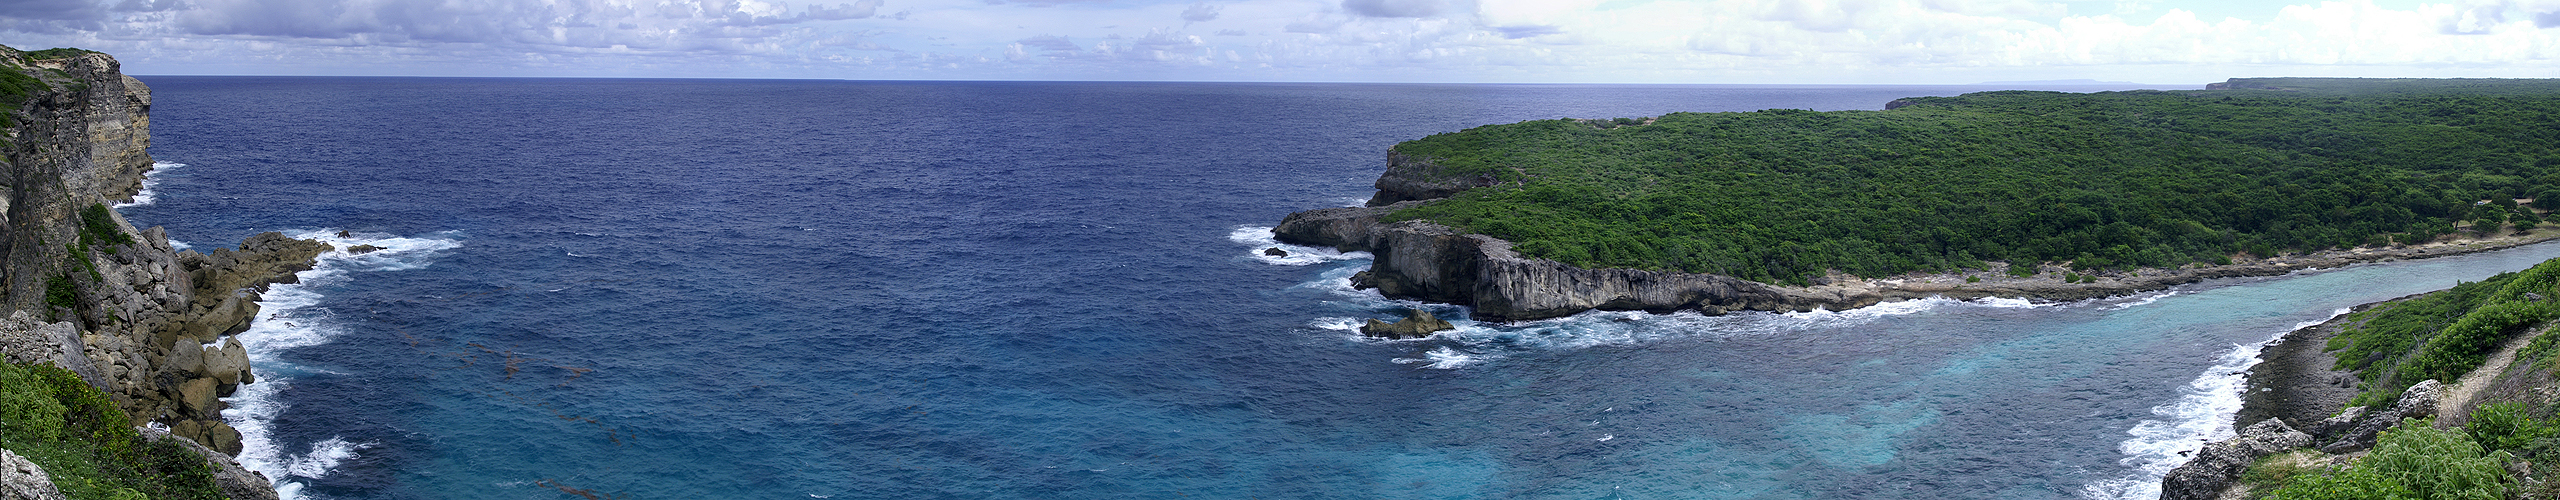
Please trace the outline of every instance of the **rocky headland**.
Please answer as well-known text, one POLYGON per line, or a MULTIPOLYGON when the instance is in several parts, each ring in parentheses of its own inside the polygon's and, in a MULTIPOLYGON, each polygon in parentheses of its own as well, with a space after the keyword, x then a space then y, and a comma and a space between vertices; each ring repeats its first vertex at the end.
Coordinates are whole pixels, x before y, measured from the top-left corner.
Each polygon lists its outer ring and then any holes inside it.
POLYGON ((275 498, 266 478, 242 469, 226 455, 241 451, 240 434, 221 419, 222 397, 257 379, 246 349, 235 335, 247 329, 258 311, 258 296, 274 283, 290 283, 331 245, 268 233, 249 238, 237 248, 203 252, 173 250, 163 228, 136 229, 107 205, 132 198, 153 161, 147 152, 151 91, 142 82, 121 74, 116 59, 101 53, 55 49, 40 56, 0 46, 0 69, 30 76, 24 104, 6 112, 5 179, 9 189, 0 206, 0 300, 10 311, 0 317, 0 354, 10 362, 54 365, 71 371, 108 397, 145 435, 179 439, 204 450, 225 495, 235 498, 275 498))
POLYGON ((1590 310, 1697 311, 1711 315, 1739 311, 1849 310, 1889 301, 1941 296, 1958 299, 2002 297, 2066 301, 2126 295, 2218 278, 2276 275, 2359 263, 2448 256, 2510 247, 2560 238, 2560 230, 2546 228, 2518 235, 2442 239, 2426 244, 2360 248, 2260 257, 2242 256, 2225 265, 2191 265, 2170 269, 2076 272, 2050 263, 2019 277, 2008 272, 2007 263, 1972 272, 1921 274, 1872 279, 1834 273, 1806 286, 1784 286, 1713 274, 1631 269, 1590 269, 1517 254, 1509 241, 1425 221, 1383 221, 1395 211, 1497 183, 1491 177, 1454 175, 1427 159, 1389 151, 1387 169, 1374 184, 1377 192, 1364 206, 1320 209, 1289 214, 1273 231, 1278 242, 1368 252, 1375 256, 1371 268, 1353 277, 1355 288, 1376 289, 1386 297, 1473 306, 1473 318, 1482 321, 1515 321, 1562 317, 1590 310))

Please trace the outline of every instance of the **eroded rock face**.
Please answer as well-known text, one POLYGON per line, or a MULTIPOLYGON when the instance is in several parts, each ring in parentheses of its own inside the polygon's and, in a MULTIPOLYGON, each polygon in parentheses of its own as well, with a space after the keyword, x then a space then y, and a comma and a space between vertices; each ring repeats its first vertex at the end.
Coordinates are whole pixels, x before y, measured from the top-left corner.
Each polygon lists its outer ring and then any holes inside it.
POLYGON ((1388 297, 1474 306, 1474 319, 1489 321, 1529 320, 1565 316, 1592 309, 1664 312, 1695 309, 1712 315, 1741 310, 1798 311, 1820 308, 1839 310, 1872 305, 1887 298, 1874 292, 1843 289, 1787 289, 1722 275, 1621 269, 1585 269, 1550 260, 1523 257, 1512 251, 1510 242, 1483 235, 1463 234, 1454 229, 1425 221, 1379 222, 1385 214, 1423 202, 1411 201, 1389 206, 1322 209, 1292 214, 1273 230, 1277 239, 1289 243, 1374 253, 1372 268, 1354 281, 1357 287, 1375 288, 1388 297))
POLYGON ((1494 185, 1497 179, 1486 175, 1458 175, 1437 164, 1430 158, 1405 155, 1390 149, 1388 156, 1388 169, 1374 184, 1378 192, 1365 204, 1370 207, 1379 207, 1406 201, 1444 198, 1468 189, 1494 185))
POLYGON ((2312 436, 2288 427, 2279 419, 2270 418, 2248 427, 2234 438, 2205 445, 2192 460, 2172 471, 2164 477, 2160 496, 2161 500, 2211 500, 2219 497, 2221 492, 2258 460, 2268 455, 2309 445, 2314 441, 2312 436))
POLYGON ((8 450, 0 450, 0 500, 61 500, 66 498, 51 481, 49 475, 38 465, 8 450))
POLYGON ((13 361, 54 363, 72 371, 103 391, 138 424, 152 421, 192 430, 183 437, 236 453, 239 434, 221 421, 219 395, 253 379, 238 340, 223 338, 243 330, 256 313, 256 295, 270 283, 289 282, 329 245, 269 233, 250 238, 238 249, 204 253, 174 251, 161 227, 138 230, 106 205, 131 198, 153 161, 148 154, 150 92, 140 81, 124 76, 113 57, 92 53, 54 60, 28 60, 18 51, 0 48, 0 60, 27 68, 43 85, 33 90, 9 127, 0 130, 0 164, 10 189, 0 192, 0 299, 12 313, 0 321, 0 352, 13 361))

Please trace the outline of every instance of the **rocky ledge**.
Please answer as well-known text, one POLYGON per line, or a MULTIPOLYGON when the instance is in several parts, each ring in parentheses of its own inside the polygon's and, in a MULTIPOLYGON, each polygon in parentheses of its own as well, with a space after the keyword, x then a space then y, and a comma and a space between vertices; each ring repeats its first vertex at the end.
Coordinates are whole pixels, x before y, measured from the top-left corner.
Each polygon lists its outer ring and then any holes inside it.
POLYGON ((2529 234, 2386 248, 2363 248, 2239 260, 2227 265, 2193 265, 2180 268, 2090 272, 2091 280, 2066 281, 2068 268, 2047 265, 2022 278, 2007 273, 2005 263, 1983 271, 1866 279, 1834 273, 1810 286, 1780 286, 1721 275, 1632 269, 1586 269, 1551 260, 1524 257, 1513 251, 1511 242, 1426 221, 1386 222, 1387 214, 1492 183, 1489 178, 1453 178, 1428 160, 1389 152, 1389 168, 1376 183, 1377 193, 1366 206, 1319 209, 1289 214, 1273 231, 1278 242, 1373 253, 1372 268, 1353 277, 1355 288, 1374 288, 1387 297, 1473 306, 1473 318, 1482 321, 1522 321, 1566 316, 1589 310, 1698 311, 1711 315, 1737 311, 1847 310, 1889 301, 1941 296, 1958 299, 2002 297, 2054 300, 2081 300, 2152 291, 2215 278, 2276 275, 2356 263, 2446 256, 2518 246, 2560 237, 2560 229, 2545 228, 2529 234))

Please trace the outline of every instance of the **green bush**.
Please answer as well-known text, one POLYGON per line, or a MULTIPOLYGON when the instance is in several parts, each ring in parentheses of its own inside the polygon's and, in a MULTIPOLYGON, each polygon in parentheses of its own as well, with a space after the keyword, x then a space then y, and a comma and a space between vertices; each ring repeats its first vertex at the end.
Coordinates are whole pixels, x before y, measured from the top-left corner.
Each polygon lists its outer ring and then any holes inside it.
MULTIPOLYGON (((2560 258, 2521 271, 2501 274, 2475 283, 2461 283, 2452 288, 2418 297, 2384 304, 2349 316, 2352 325, 2329 340, 2328 349, 2338 352, 2337 369, 2355 371, 2364 382, 2363 392, 2349 402, 2350 406, 2388 403, 2410 384, 2427 379, 2455 380, 2479 366, 2500 344, 2535 325, 2560 317, 2560 302, 2548 299, 2560 296, 2560 258), (2547 300, 2531 300, 2527 294, 2543 295, 2547 300)), ((2557 351, 2552 336, 2536 337, 2518 357, 2539 362, 2557 351)))
POLYGON ((2486 404, 2474 409, 2464 429, 2469 437, 2488 451, 2523 451, 2535 442, 2560 435, 2560 422, 2545 421, 2534 419, 2527 415, 2523 405, 2515 402, 2486 404))
POLYGON ((2436 429, 2427 420, 2407 420, 2382 434, 2372 451, 2341 472, 2297 475, 2267 498, 2286 500, 2375 500, 2398 499, 2497 500, 2505 498, 2512 489, 2503 466, 2514 458, 2504 451, 2486 453, 2463 432, 2436 429))
POLYGON ((0 363, 0 418, 9 418, 7 425, 0 427, 0 447, 14 451, 43 467, 68 497, 77 500, 119 500, 136 497, 165 500, 222 498, 206 459, 183 445, 168 440, 148 441, 132 428, 127 416, 98 391, 70 372, 53 366, 0 363))

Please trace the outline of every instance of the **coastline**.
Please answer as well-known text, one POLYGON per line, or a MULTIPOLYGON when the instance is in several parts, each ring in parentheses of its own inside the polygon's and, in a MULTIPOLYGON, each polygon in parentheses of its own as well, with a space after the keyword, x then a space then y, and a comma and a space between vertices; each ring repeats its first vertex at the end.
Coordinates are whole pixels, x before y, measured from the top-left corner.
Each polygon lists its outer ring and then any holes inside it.
MULTIPOLYGON (((1471 306, 1473 320, 1507 322, 1563 317, 1591 310, 1667 313, 1689 309, 1714 316, 1736 311, 1843 311, 1893 301, 1940 297, 1967 300, 1993 297, 2053 301, 2074 301, 2149 292, 2216 278, 2268 276, 2361 263, 2432 258, 2490 251, 2560 239, 2560 227, 2477 238, 2453 238, 2424 244, 2350 248, 2258 258, 2243 256, 2226 265, 2192 264, 2179 267, 2076 272, 2063 265, 2047 263, 2025 278, 2007 274, 2007 264, 1995 263, 1982 270, 1910 274, 1885 278, 1859 278, 1834 271, 1811 286, 1782 286, 1713 274, 1615 268, 1585 269, 1560 262, 1518 255, 1509 241, 1425 221, 1382 222, 1390 212, 1430 201, 1406 200, 1377 206, 1318 209, 1289 214, 1271 231, 1277 242, 1373 253, 1371 268, 1353 278, 1355 288, 1374 288, 1386 297, 1471 306)), ((1398 176, 1393 168, 1380 182, 1398 176)))
POLYGON ((2350 318, 2359 313, 2381 305, 2434 293, 2426 292, 2353 306, 2324 322, 2291 331, 2263 345, 2258 355, 2262 361, 2248 371, 2242 395, 2242 408, 2234 415, 2234 430, 2275 417, 2298 430, 2337 414, 2358 392, 2359 379, 2353 372, 2334 369, 2337 357, 2326 349, 2329 340, 2347 328, 2358 326, 2361 322, 2350 318))
POLYGON ((2004 263, 1998 269, 1959 273, 1918 274, 1892 278, 1866 279, 1836 273, 1827 279, 1832 284, 1801 287, 1771 286, 1816 295, 1846 295, 1873 294, 1892 301, 1941 296, 1965 300, 1992 297, 2071 301, 2120 296, 2153 291, 2215 278, 2270 276, 2308 270, 2337 268, 2355 264, 2434 258, 2499 250, 2560 239, 2560 229, 2540 228, 2522 236, 2508 234, 2484 238, 2462 238, 2416 245, 2339 249, 2234 261, 2227 265, 2190 265, 2172 269, 2146 268, 2127 271, 2087 271, 2097 281, 2088 283, 2065 283, 2062 277, 2071 270, 2061 265, 2045 264, 2032 276, 2021 278, 2006 274, 2004 263), (1966 282, 1970 278, 1979 278, 1980 282, 1966 282))

